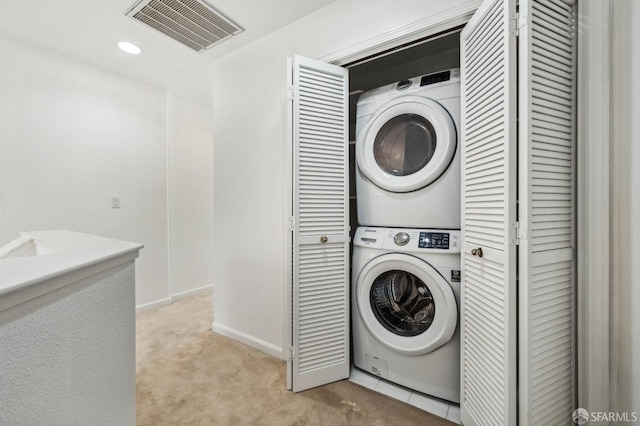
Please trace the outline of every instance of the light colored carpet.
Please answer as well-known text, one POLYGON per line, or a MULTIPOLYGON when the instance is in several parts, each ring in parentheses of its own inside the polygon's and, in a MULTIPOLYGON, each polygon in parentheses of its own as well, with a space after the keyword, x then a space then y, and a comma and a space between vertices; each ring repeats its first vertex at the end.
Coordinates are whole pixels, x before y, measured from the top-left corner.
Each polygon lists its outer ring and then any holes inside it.
POLYGON ((345 380, 296 394, 286 390, 286 363, 237 342, 211 332, 213 295, 209 293, 180 300, 172 305, 137 314, 137 425, 410 425, 454 425, 448 421, 345 380))

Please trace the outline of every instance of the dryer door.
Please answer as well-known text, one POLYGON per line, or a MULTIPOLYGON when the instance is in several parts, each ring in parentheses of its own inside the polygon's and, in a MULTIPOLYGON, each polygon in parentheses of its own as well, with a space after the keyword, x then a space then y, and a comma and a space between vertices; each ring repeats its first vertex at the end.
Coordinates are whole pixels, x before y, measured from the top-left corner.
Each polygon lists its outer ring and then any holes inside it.
POLYGON ((357 137, 357 163, 361 172, 376 185, 385 190, 393 192, 408 192, 420 189, 432 183, 444 173, 454 157, 457 143, 456 129, 453 120, 445 108, 435 101, 427 98, 416 96, 403 96, 391 101, 376 111, 357 137))
POLYGON ((431 352, 449 341, 455 332, 458 316, 458 312, 455 297, 450 285, 430 264, 410 255, 392 253, 375 258, 364 267, 358 277, 355 296, 358 313, 369 332, 382 344, 399 353, 407 355, 421 355, 431 352))

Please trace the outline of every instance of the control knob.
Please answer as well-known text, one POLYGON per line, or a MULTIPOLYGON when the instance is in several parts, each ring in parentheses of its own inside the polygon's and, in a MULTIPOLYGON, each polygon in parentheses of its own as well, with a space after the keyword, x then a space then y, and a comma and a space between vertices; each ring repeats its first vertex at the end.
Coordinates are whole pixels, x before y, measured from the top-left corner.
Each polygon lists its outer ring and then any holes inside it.
POLYGON ((409 242, 410 238, 409 234, 405 232, 398 232, 394 237, 394 241, 396 245, 401 246, 405 245, 409 242))
POLYGON ((408 88, 412 85, 412 81, 410 80, 404 80, 399 82, 398 81, 396 89, 399 91, 404 90, 408 88))

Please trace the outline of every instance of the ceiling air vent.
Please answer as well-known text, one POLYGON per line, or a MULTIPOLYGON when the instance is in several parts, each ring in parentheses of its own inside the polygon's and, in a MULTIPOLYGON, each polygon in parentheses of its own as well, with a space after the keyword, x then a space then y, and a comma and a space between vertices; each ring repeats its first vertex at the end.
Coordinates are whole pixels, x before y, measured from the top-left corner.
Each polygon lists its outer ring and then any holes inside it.
POLYGON ((134 4, 125 14, 130 17, 143 23, 159 31, 198 52, 202 52, 234 35, 244 31, 239 26, 212 7, 202 1, 192 0, 141 0, 134 4))

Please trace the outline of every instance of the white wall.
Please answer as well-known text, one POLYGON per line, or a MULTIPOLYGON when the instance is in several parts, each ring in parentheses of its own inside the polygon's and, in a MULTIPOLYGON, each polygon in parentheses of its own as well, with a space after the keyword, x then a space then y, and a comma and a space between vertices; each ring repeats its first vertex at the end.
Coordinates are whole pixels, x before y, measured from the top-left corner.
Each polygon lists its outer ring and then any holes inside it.
POLYGON ((204 287, 210 287, 213 282, 213 263, 211 259, 213 250, 213 122, 211 105, 205 105, 170 94, 168 99, 169 171, 169 262, 170 294, 175 297, 187 295, 204 287))
POLYGON ((611 373, 611 410, 619 412, 640 412, 640 329, 640 264, 637 259, 640 248, 640 57, 640 2, 633 0, 613 0, 612 41, 612 67, 611 72, 613 87, 611 103, 612 153, 611 248, 612 296, 611 317, 612 364, 611 373))
MULTIPOLYGON (((129 261, 85 278, 0 312, 0 334, 2 338, 0 356, 0 425, 135 425, 136 415, 134 277, 134 261, 129 261)), ((104 262, 98 268, 105 269, 104 262)))
POLYGON ((283 160, 286 58, 295 54, 320 58, 365 41, 402 26, 468 2, 463 0, 445 2, 433 0, 406 0, 398 7, 398 2, 387 0, 341 0, 217 61, 214 65, 214 126, 215 148, 214 171, 214 231, 216 236, 214 258, 216 292, 214 330, 238 339, 274 355, 283 356, 282 350, 286 342, 283 335, 285 312, 284 300, 286 277, 285 229, 284 192, 285 165, 283 160))
POLYGON ((186 292, 213 283, 210 261, 212 249, 212 136, 210 107, 168 95, 165 90, 62 56, 31 47, 0 37, 0 142, 0 246, 15 239, 20 231, 67 229, 145 244, 137 262, 136 275, 136 305, 150 305, 169 302, 172 294, 186 292), (169 209, 174 244, 170 253, 176 267, 169 265, 169 209), (111 195, 121 196, 121 209, 111 209, 111 195), (175 156, 169 175, 168 151, 175 156), (172 293, 169 284, 169 270, 172 271, 172 293), (168 200, 169 186, 172 190, 171 205, 168 200))

